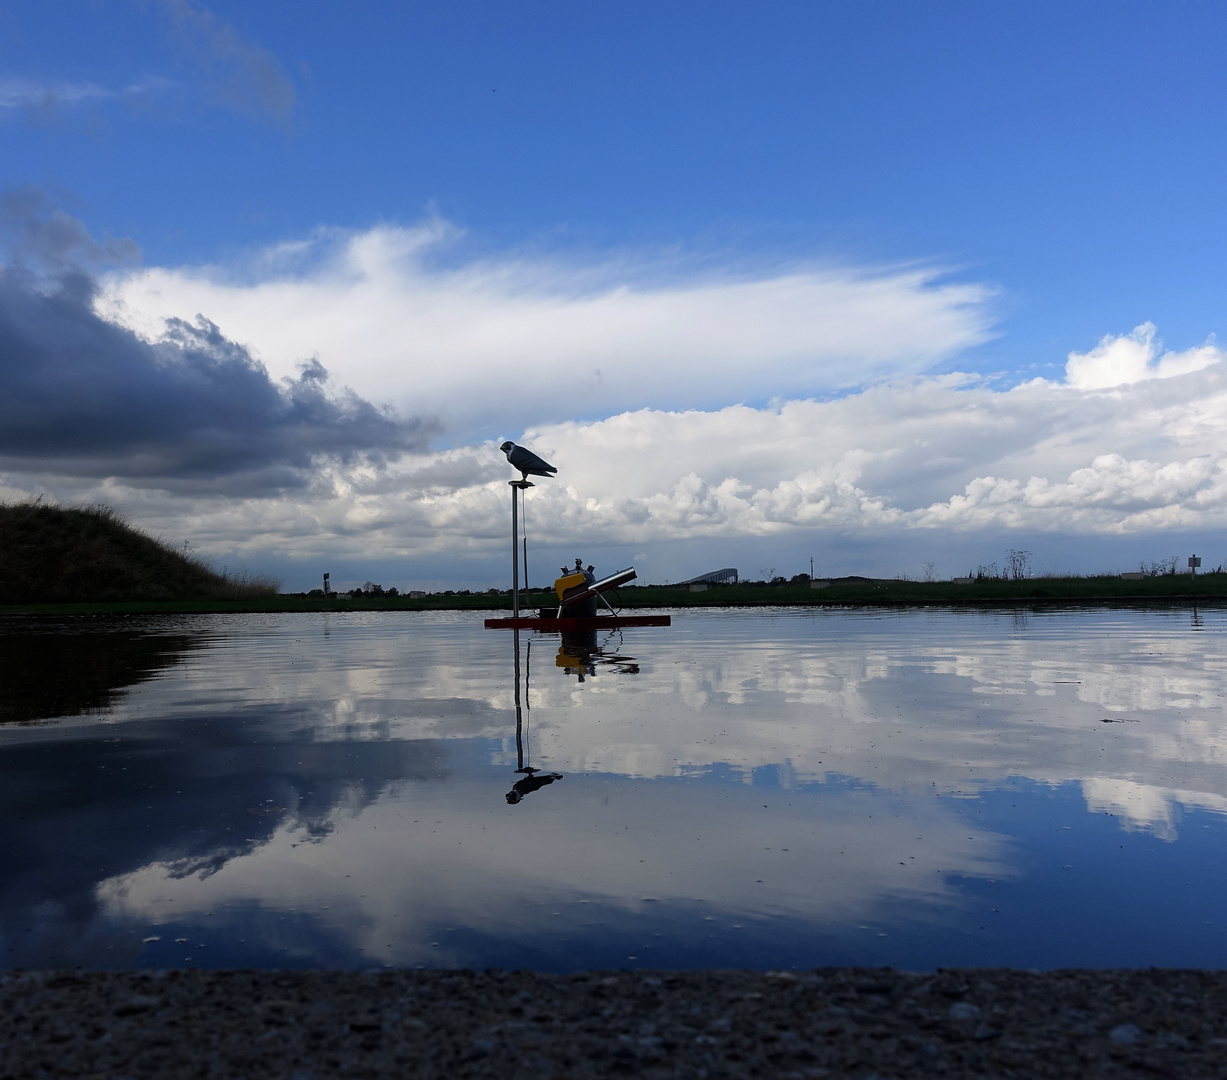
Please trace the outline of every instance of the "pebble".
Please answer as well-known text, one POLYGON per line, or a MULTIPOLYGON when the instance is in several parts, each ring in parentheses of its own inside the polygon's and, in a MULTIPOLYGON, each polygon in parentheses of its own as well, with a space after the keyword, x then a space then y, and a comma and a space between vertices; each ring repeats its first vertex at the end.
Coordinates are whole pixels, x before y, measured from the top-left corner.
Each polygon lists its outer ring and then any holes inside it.
POLYGON ((948 1080, 1008 1075, 1060 1079, 1139 1075, 1227 1077, 1227 972, 1165 969, 1031 971, 950 969, 919 975, 890 969, 824 968, 790 977, 747 971, 647 971, 623 972, 327 971, 0 972, 0 1007, 6 1019, 0 1045, 0 1077, 125 1077, 316 1080, 337 1076, 491 1080, 512 1074, 575 1078, 701 1076, 746 1080, 752 1077, 899 1077, 935 1073, 948 1080), (1146 1017, 1146 1032, 1121 1017, 1146 1017))

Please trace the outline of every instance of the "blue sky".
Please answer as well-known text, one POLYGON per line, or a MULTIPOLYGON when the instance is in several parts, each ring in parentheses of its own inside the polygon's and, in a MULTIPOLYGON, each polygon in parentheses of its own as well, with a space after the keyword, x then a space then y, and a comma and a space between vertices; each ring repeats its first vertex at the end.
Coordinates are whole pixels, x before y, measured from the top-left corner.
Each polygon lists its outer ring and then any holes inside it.
POLYGON ((1063 351, 1145 315, 1181 342, 1213 331, 1222 291, 1201 267, 1223 249, 1220 178, 1227 160, 1222 130, 1227 97, 1217 70, 1227 11, 1205 4, 518 4, 213 4, 211 10, 275 57, 298 100, 286 133, 253 101, 244 112, 220 108, 154 4, 42 2, 5 5, 2 67, 14 77, 121 88, 155 78, 171 85, 138 104, 120 101, 60 108, 58 122, 9 120, 0 131, 7 178, 73 191, 90 226, 134 237, 152 262, 210 261, 233 247, 299 235, 322 223, 351 227, 414 219, 431 205, 488 244, 714 244, 742 251, 833 251, 878 259, 940 258, 1009 289, 1009 341, 994 350, 1014 363, 1033 363, 1032 347, 1063 351))
MULTIPOLYGON (((598 424, 640 408, 703 410, 858 395, 885 380, 974 372, 1002 392, 1037 375, 1061 383, 1069 357, 1152 322, 1169 351, 1193 350, 1223 328, 1224 90, 1219 63, 1227 10, 1203 3, 455 4, 224 3, 44 0, 0 4, 0 182, 11 191, 33 186, 97 237, 131 237, 144 267, 97 268, 104 293, 128 302, 127 324, 152 339, 149 319, 204 314, 279 377, 312 355, 365 398, 441 418, 432 448, 453 454, 529 430, 549 442, 551 425, 598 424), (243 288, 353 276, 336 262, 338 246, 391 229, 394 238, 430 222, 447 233, 414 253, 413 280, 462 282, 461 292, 490 289, 489 266, 508 278, 527 263, 536 297, 593 294, 680 292, 714 281, 767 282, 834 266, 851 279, 917 267, 935 276, 903 293, 961 286, 978 291, 968 325, 909 351, 852 340, 842 350, 838 377, 799 368, 782 374, 748 353, 742 367, 765 372, 760 384, 706 379, 702 340, 680 362, 698 392, 646 383, 641 400, 574 397, 496 424, 489 409, 468 415, 438 389, 405 384, 299 335, 280 357, 275 331, 244 316, 243 288), (160 308, 134 286, 156 271, 180 284, 176 309, 160 308), (269 266, 277 245, 303 245, 305 264, 269 266), (865 349, 864 379, 848 376, 865 349)), ((441 577, 431 545, 389 546, 367 562, 334 546, 322 525, 315 545, 291 543, 216 489, 204 547, 290 568, 329 555, 407 581, 441 577)), ((1178 512, 1129 526, 1126 511, 1108 521, 1015 522, 960 526, 972 558, 977 536, 1049 536, 1053 550, 1076 551, 1072 537, 1162 534, 1146 550, 1218 522, 1178 512)), ((735 529, 724 537, 735 551, 778 542, 789 560, 818 536, 865 551, 899 524, 851 525, 792 522, 790 537, 735 529)), ((1163 467, 1214 453, 1218 415, 1178 421, 1126 459, 1163 467), (1180 441, 1195 426, 1202 443, 1180 441)), ((1030 475, 1056 483, 1137 441, 1088 405, 1089 426, 1061 436, 1088 451, 1030 475)), ((9 488, 74 493, 72 469, 25 464, 8 472, 9 488)), ((124 503, 167 532, 186 517, 174 490, 159 504, 146 480, 124 503)), ((945 502, 1001 464, 991 453, 928 495, 945 502)), ((1173 378, 1201 382, 1184 400, 1205 403, 1217 358, 1173 378)), ((729 474, 699 477, 714 489, 731 476, 768 491, 787 476, 729 474)), ((910 512, 896 484, 862 492, 910 512)), ((720 537, 673 532, 659 541, 716 545, 720 537)), ((545 337, 558 322, 553 307, 531 326, 545 337)), ((497 491, 495 473, 457 484, 497 491)), ((649 498, 652 493, 608 489, 599 498, 649 498)), ((515 285, 499 293, 499 313, 515 302, 515 285)), ((918 397, 899 389, 899 409, 914 410, 918 397)), ((659 491, 672 491, 680 477, 660 477, 659 491)), ((431 364, 428 338, 414 362, 431 364)), ((865 449, 846 444, 830 460, 865 449)))

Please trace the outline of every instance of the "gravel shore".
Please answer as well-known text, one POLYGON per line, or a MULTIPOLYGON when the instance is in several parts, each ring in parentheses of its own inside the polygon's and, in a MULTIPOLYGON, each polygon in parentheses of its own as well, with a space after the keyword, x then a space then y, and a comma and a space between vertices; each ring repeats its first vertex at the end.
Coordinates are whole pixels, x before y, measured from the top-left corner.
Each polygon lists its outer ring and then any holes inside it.
POLYGON ((293 972, 268 971, 10 972, 0 977, 5 1022, 0 1037, 0 1077, 212 1078, 441 1077, 915 1077, 1138 1077, 1222 1078, 1227 1075, 1227 972, 1171 970, 1053 971, 947 969, 924 975, 885 969, 842 968, 806 972, 684 971, 589 972, 569 975, 459 971, 293 972))

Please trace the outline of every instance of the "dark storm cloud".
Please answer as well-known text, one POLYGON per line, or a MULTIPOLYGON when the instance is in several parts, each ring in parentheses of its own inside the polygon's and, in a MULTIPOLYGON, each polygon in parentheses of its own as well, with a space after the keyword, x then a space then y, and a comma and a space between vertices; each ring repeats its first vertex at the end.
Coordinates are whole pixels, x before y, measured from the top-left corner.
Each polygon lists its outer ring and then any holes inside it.
POLYGON ((163 340, 152 345, 130 331, 101 319, 93 310, 96 267, 131 256, 130 244, 95 241, 79 222, 59 212, 48 212, 37 193, 23 192, 0 199, 0 217, 13 226, 9 262, 0 272, 0 467, 82 477, 117 477, 172 489, 241 492, 272 491, 307 484, 314 467, 324 460, 381 463, 406 451, 424 449, 436 428, 428 422, 402 419, 346 390, 333 389, 319 361, 306 362, 298 379, 275 382, 244 347, 226 338, 217 325, 199 314, 194 322, 170 320, 163 340))

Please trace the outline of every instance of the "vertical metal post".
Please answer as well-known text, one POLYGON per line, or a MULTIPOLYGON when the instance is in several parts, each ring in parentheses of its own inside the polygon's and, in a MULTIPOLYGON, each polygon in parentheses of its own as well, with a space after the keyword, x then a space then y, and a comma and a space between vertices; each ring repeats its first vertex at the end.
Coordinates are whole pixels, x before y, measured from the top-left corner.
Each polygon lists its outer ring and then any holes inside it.
MULTIPOLYGON (((518 493, 519 487, 517 481, 511 481, 510 485, 512 490, 512 545, 513 567, 512 604, 513 618, 519 618, 519 554, 518 531, 518 493)), ((517 643, 517 689, 518 687, 518 641, 517 643)))

